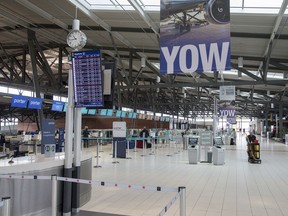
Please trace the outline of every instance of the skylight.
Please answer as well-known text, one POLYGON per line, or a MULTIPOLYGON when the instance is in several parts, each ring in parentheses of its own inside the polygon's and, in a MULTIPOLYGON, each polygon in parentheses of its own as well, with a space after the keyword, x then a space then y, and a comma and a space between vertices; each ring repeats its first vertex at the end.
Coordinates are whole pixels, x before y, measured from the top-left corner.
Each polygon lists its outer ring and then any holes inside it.
MULTIPOLYGON (((282 4, 283 0, 264 1, 262 0, 230 0, 231 13, 261 13, 278 14, 282 4)), ((77 0, 84 5, 89 9, 94 10, 136 10, 131 5, 128 0, 105 0, 107 1, 99 0, 77 0)), ((137 2, 145 11, 160 11, 160 0, 132 0, 137 2)))

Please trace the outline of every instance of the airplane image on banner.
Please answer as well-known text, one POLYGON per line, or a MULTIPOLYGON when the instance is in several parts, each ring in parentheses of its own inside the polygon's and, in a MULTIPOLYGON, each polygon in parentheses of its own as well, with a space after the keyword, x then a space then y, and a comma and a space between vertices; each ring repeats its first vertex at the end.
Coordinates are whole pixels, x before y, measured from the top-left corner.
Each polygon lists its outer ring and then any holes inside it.
POLYGON ((197 25, 206 25, 210 23, 215 24, 226 24, 230 22, 230 15, 229 0, 171 0, 161 0, 161 12, 160 19, 161 21, 169 19, 174 18, 176 23, 180 25, 179 28, 181 33, 185 30, 189 32, 191 29, 191 21, 196 20, 197 25), (205 19, 200 19, 196 16, 202 12, 204 12, 205 19), (194 15, 189 13, 194 12, 194 15))
POLYGON ((161 0, 160 21, 160 74, 168 74, 187 73, 200 72, 217 71, 230 70, 230 11, 230 0, 161 0))

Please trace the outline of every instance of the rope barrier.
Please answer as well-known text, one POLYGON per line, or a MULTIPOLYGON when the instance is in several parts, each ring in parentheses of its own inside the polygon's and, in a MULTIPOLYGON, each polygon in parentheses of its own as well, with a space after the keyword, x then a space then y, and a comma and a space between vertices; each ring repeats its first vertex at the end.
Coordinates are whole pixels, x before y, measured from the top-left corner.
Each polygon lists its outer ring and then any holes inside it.
MULTIPOLYGON (((57 180, 59 181, 77 183, 88 184, 97 186, 112 187, 128 189, 145 190, 149 191, 168 192, 178 192, 178 188, 174 188, 155 186, 147 186, 139 185, 125 184, 121 184, 109 182, 91 180, 79 179, 72 178, 62 177, 57 176, 57 180)), ((9 179, 34 180, 51 180, 51 176, 41 176, 15 175, 0 175, 0 179, 9 179)))
POLYGON ((162 210, 158 215, 158 216, 162 216, 165 215, 165 214, 169 209, 177 200, 180 196, 180 193, 177 193, 176 196, 173 197, 169 202, 162 210))
MULTIPOLYGON (((180 210, 182 211, 181 216, 186 216, 185 209, 181 210, 181 208, 186 208, 184 203, 183 202, 184 206, 182 207, 181 203, 185 197, 183 197, 183 189, 185 192, 185 187, 174 188, 155 186, 145 186, 139 185, 125 184, 121 184, 109 182, 101 181, 90 180, 80 179, 71 178, 55 176, 51 176, 23 175, 0 175, 0 179, 7 179, 28 180, 49 180, 55 183, 55 182, 59 181, 77 183, 86 184, 105 187, 111 187, 127 189, 144 190, 148 191, 165 192, 177 192, 177 195, 173 197, 170 201, 162 210, 158 215, 159 216, 163 216, 168 210, 177 200, 180 196, 180 210)), ((4 206, 4 201, 0 202, 0 207, 4 206)), ((53 192, 56 197, 56 191, 55 191, 53 192)), ((56 187, 54 188, 57 188, 57 184, 56 182, 56 187)), ((57 201, 56 203, 55 207, 56 205, 57 207, 57 201)), ((56 198, 54 201, 57 200, 56 198)))

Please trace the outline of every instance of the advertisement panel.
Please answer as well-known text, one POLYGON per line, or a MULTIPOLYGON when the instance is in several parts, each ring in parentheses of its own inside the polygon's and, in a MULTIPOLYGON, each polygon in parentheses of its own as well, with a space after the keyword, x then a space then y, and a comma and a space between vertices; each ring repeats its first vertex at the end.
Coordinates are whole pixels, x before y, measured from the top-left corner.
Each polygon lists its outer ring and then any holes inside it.
POLYGON ((189 73, 195 72, 216 71, 230 70, 230 4, 229 0, 161 0, 160 23, 160 71, 162 74, 189 73))
POLYGON ((236 124, 236 111, 234 106, 228 106, 226 107, 221 107, 219 108, 219 112, 220 116, 227 116, 227 122, 231 124, 236 124))

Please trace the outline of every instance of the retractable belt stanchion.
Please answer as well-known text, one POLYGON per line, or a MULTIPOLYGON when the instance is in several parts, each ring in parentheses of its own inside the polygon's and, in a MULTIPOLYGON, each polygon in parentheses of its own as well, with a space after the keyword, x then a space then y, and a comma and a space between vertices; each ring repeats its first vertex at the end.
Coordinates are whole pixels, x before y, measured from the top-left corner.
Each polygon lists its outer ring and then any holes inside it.
POLYGON ((114 148, 114 161, 111 163, 115 163, 113 164, 118 163, 119 163, 117 160, 117 144, 118 144, 116 140, 114 146, 113 144, 114 148))
POLYGON ((127 138, 127 154, 126 159, 131 159, 133 158, 129 157, 130 146, 130 142, 127 138))
POLYGON ((52 184, 52 188, 51 203, 51 216, 57 216, 57 177, 56 175, 52 175, 51 178, 52 184))
POLYGON ((153 155, 155 154, 155 138, 152 137, 151 142, 151 146, 152 144, 151 148, 151 152, 148 154, 153 155))
POLYGON ((11 198, 9 197, 3 197, 2 200, 2 215, 5 216, 10 216, 11 214, 11 198))
POLYGON ((101 144, 100 142, 100 151, 98 152, 104 152, 103 149, 103 141, 105 140, 102 140, 101 144))
POLYGON ((166 135, 166 140, 168 143, 168 154, 165 156, 172 156, 170 152, 171 148, 171 143, 169 138, 168 136, 168 140, 166 135))
POLYGON ((135 141, 134 152, 137 152, 137 139, 135 139, 134 143, 135 141))
POLYGON ((179 187, 180 199, 180 216, 186 216, 186 187, 179 187))
POLYGON ((180 151, 178 149, 179 140, 177 135, 176 135, 174 140, 175 144, 175 148, 173 149, 175 149, 174 154, 178 154, 180 151))
POLYGON ((99 156, 100 158, 99 153, 99 142, 98 139, 96 143, 97 147, 97 151, 96 160, 96 166, 95 164, 94 168, 99 168, 103 167, 99 165, 99 156))
POLYGON ((141 157, 145 157, 146 155, 146 148, 145 139, 145 135, 143 132, 143 138, 142 136, 143 141, 142 152, 143 152, 141 156, 141 157))

